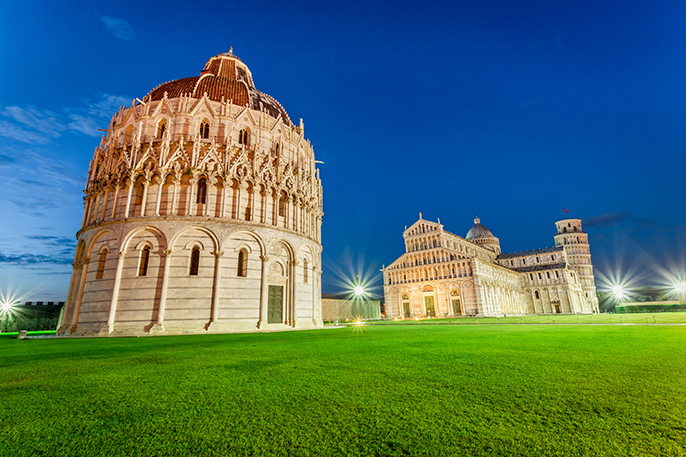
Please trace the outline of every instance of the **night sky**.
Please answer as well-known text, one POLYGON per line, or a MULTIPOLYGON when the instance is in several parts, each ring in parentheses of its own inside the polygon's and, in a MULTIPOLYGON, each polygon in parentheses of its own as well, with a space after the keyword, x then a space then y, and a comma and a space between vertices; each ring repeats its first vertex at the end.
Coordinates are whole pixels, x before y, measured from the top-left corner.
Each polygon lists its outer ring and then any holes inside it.
POLYGON ((418 219, 440 220, 446 230, 465 237, 476 215, 500 240, 503 253, 553 246, 554 221, 568 217, 581 218, 589 237, 599 288, 608 286, 602 277, 633 281, 634 286, 664 282, 669 271, 683 273, 686 251, 686 8, 684 1, 399 2, 136 2, 3 2, 0 17, 0 212, 0 292, 26 300, 65 300, 77 232, 83 215, 82 199, 90 158, 113 113, 165 81, 197 75, 211 56, 232 49, 251 69, 256 87, 280 101, 296 124, 303 117, 306 137, 312 141, 320 167, 324 192, 323 253, 323 292, 341 292, 341 279, 358 273, 381 285, 379 269, 404 253, 402 231, 418 219))

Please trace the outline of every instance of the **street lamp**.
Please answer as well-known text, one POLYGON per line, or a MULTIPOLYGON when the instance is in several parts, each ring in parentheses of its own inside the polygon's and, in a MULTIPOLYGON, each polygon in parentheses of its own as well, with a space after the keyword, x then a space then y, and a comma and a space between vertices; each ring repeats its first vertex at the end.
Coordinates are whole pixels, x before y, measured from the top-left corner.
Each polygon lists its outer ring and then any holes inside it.
POLYGON ((626 293, 626 292, 621 286, 617 285, 614 285, 611 290, 614 296, 617 300, 621 300, 625 297, 626 293))

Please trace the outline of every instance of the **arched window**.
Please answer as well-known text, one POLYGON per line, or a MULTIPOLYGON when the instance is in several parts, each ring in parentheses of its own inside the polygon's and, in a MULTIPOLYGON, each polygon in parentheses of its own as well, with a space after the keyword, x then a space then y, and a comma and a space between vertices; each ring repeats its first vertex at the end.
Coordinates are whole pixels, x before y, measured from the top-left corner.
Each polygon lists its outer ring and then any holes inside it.
POLYGON ((190 260, 189 275, 192 276, 197 276, 199 271, 200 249, 198 246, 194 246, 191 252, 190 260))
POLYGON ((303 262, 303 279, 304 283, 308 283, 309 281, 309 267, 307 258, 305 258, 303 262))
POLYGON ((106 259, 106 257, 108 253, 108 249, 104 247, 99 254, 99 256, 98 265, 96 275, 96 279, 101 279, 103 278, 106 259))
POLYGON ((206 179, 202 178, 198 181, 197 194, 196 203, 199 204, 204 204, 206 203, 206 199, 207 189, 206 179))
POLYGON ((140 257, 139 266, 138 276, 147 276, 148 262, 149 264, 150 246, 145 246, 141 251, 140 257))
POLYGON ((129 125, 125 130, 124 137, 124 145, 127 145, 131 143, 133 135, 133 125, 129 125))
POLYGON ((534 291, 534 294, 536 299, 540 299, 540 296, 538 291, 536 291, 538 290, 534 291))
POLYGON ((249 145, 249 131, 246 127, 245 129, 241 129, 239 133, 239 144, 248 145, 249 145))
POLYGON ((166 131, 167 126, 167 122, 166 119, 163 119, 159 122, 158 126, 157 137, 159 138, 163 138, 166 131))
POLYGON ((273 157, 278 157, 280 152, 280 145, 277 141, 277 143, 275 143, 273 155, 275 156, 273 157))
POLYGON ((206 121, 202 121, 201 125, 200 126, 200 137, 204 139, 210 138, 209 137, 209 123, 206 121))
POLYGON ((278 211, 278 215, 284 217, 285 217, 286 213, 286 206, 285 197, 283 197, 279 200, 278 211))
POLYGON ((247 275, 247 252, 245 249, 241 249, 238 254, 237 276, 242 277, 246 277, 247 275))

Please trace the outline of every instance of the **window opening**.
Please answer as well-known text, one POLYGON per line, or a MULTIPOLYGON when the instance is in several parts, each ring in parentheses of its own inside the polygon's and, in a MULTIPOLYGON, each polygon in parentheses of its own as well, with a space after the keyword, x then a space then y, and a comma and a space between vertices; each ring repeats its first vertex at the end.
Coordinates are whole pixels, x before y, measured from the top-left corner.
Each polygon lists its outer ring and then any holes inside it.
POLYGON ((198 183, 197 194, 196 203, 199 204, 204 204, 206 203, 206 199, 207 187, 206 181, 203 177, 202 179, 200 179, 198 183))
POLYGON ((241 249, 238 254, 237 276, 242 277, 246 277, 247 275, 247 253, 245 249, 241 249))
POLYGON ((242 144, 247 146, 249 143, 249 133, 248 129, 241 129, 239 133, 239 144, 242 144))
POLYGON ((139 272, 138 276, 147 276, 148 263, 149 261, 150 248, 149 246, 145 246, 141 251, 139 267, 139 272))
POLYGON ((198 276, 199 272, 200 247, 194 246, 191 252, 190 261, 189 275, 194 276, 198 276))
POLYGON ((200 134, 201 138, 206 139, 210 138, 209 137, 209 124, 207 121, 203 121, 200 126, 200 134))
POLYGON ((96 275, 96 279, 102 279, 104 274, 104 270, 106 259, 107 253, 108 255, 108 249, 104 249, 100 252, 99 256, 98 265, 96 275))
POLYGON ((159 124, 158 129, 158 138, 163 138, 165 133, 167 124, 166 120, 162 120, 159 124))

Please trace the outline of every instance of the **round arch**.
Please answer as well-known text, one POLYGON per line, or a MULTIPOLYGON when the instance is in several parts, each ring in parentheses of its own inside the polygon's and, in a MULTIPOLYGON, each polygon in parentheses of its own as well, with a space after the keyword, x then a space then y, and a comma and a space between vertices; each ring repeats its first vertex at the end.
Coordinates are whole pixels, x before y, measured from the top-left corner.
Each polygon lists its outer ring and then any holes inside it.
POLYGON ((156 227, 147 225, 134 228, 130 232, 126 234, 120 246, 120 252, 127 252, 130 243, 133 238, 137 235, 141 233, 146 231, 150 232, 158 239, 158 243, 161 249, 165 249, 167 246, 167 241, 164 232, 156 227))

